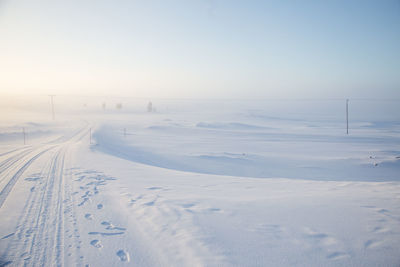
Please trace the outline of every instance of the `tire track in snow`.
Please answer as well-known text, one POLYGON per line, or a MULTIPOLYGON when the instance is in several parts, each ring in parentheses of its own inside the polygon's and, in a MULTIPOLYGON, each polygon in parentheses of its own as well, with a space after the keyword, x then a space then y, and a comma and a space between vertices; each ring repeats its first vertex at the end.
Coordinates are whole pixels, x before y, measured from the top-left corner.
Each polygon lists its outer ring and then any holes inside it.
POLYGON ((67 135, 65 135, 58 137, 53 140, 48 141, 46 144, 57 144, 69 142, 73 141, 79 141, 79 137, 80 138, 81 138, 80 134, 81 134, 84 132, 83 136, 87 135, 89 132, 89 128, 88 130, 89 123, 87 122, 84 123, 86 124, 76 131, 67 135), (74 140, 78 135, 78 140, 74 140))
POLYGON ((62 188, 58 187, 62 185, 63 169, 62 171, 64 157, 63 148, 60 148, 52 160, 50 170, 47 176, 47 184, 41 201, 36 224, 37 229, 37 234, 33 240, 31 254, 33 257, 32 265, 38 263, 39 266, 49 266, 55 263, 59 267, 63 261, 64 256, 62 252, 62 245, 63 240, 62 223, 63 218, 62 214, 59 214, 62 208, 63 197, 62 188))
POLYGON ((16 263, 22 260, 26 261, 30 259, 28 256, 31 249, 31 244, 33 236, 35 229, 33 225, 35 221, 35 215, 37 212, 37 205, 43 192, 43 183, 42 178, 45 177, 46 170, 50 168, 52 162, 47 162, 43 167, 40 172, 37 182, 35 185, 35 190, 31 190, 26 200, 23 208, 23 212, 17 221, 15 234, 13 240, 9 244, 1 258, 13 259, 13 262, 16 263))
POLYGON ((58 216, 56 216, 57 220, 55 224, 56 231, 55 232, 54 240, 56 240, 54 248, 52 253, 52 257, 55 258, 56 263, 57 261, 57 266, 61 266, 64 261, 63 245, 64 239, 64 227, 63 220, 64 222, 63 209, 63 204, 65 196, 64 193, 64 186, 63 188, 64 183, 63 174, 65 159, 65 148, 64 151, 60 152, 61 155, 60 158, 56 164, 59 164, 55 170, 54 174, 54 180, 57 176, 58 180, 58 185, 54 186, 57 187, 56 196, 58 198, 56 202, 56 211, 58 216))
MULTIPOLYGON (((66 250, 65 245, 65 236, 66 230, 70 231, 73 230, 75 247, 77 249, 80 243, 77 239, 79 236, 77 229, 71 229, 70 225, 74 225, 74 215, 72 222, 68 222, 65 217, 68 211, 65 199, 70 199, 69 188, 66 184, 66 179, 64 179, 64 168, 66 152, 67 147, 62 147, 54 155, 48 168, 46 179, 42 188, 39 200, 36 208, 33 212, 34 221, 32 221, 30 227, 25 227, 36 230, 31 240, 29 240, 29 253, 30 257, 26 260, 24 265, 29 266, 52 266, 50 265, 63 266, 65 263, 65 254, 66 250)), ((79 253, 75 253, 76 259, 73 265, 79 265, 79 253)))
MULTIPOLYGON (((33 236, 29 243, 29 248, 28 254, 31 256, 25 264, 26 265, 32 265, 36 262, 39 266, 44 266, 44 263, 40 261, 37 256, 37 250, 41 251, 49 239, 44 233, 47 227, 46 220, 47 214, 53 210, 53 207, 47 202, 52 200, 49 197, 49 190, 51 185, 52 177, 52 171, 54 167, 55 162, 58 157, 60 151, 57 151, 55 156, 51 161, 47 175, 45 175, 46 179, 39 195, 39 200, 33 213, 34 220, 29 228, 34 230, 33 236)), ((47 257, 46 252, 41 257, 47 257)))
POLYGON ((38 158, 46 152, 55 147, 51 147, 45 149, 38 153, 23 164, 11 178, 5 186, 0 193, 0 208, 1 208, 15 184, 18 180, 19 178, 30 165, 38 158))
MULTIPOLYGON (((6 171, 17 162, 23 158, 25 156, 34 150, 33 148, 29 148, 31 149, 26 149, 21 152, 17 153, 17 154, 7 158, 7 159, 0 163, 0 174, 1 174, 6 171)), ((5 179, 5 175, 4 177, 0 179, 0 182, 5 179)))
POLYGON ((26 147, 21 147, 19 148, 13 149, 9 151, 1 153, 0 156, 1 157, 9 154, 22 149, 26 147))

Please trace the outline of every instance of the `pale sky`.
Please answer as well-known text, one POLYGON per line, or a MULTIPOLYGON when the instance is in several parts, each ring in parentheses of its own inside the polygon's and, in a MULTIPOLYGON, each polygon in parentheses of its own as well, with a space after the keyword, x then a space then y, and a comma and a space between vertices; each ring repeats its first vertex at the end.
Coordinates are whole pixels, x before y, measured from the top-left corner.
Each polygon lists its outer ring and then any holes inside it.
POLYGON ((369 1, 310 1, 231 1, 227 0, 137 1, 70 0, 64 1, 0 0, 0 93, 111 95, 142 97, 242 98, 279 97, 361 97, 400 98, 400 1, 379 0, 369 1))

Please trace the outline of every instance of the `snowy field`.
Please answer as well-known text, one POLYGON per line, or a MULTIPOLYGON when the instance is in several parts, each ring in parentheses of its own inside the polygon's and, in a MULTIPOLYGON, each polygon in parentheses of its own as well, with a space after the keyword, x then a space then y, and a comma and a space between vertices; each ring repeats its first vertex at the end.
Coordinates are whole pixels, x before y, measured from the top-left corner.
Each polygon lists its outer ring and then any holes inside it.
POLYGON ((101 109, 101 101, 81 100, 78 104, 61 106, 62 99, 57 97, 56 120, 52 122, 48 106, 39 104, 23 109, 3 108, 0 125, 0 266, 400 266, 400 123, 398 102, 350 101, 350 134, 346 135, 345 102, 341 100, 303 101, 208 101, 166 100, 153 101, 156 112, 146 112, 147 100, 122 100, 122 110, 116 110, 114 100, 108 99, 106 110, 101 109), (26 133, 26 145, 23 144, 22 127, 26 133))

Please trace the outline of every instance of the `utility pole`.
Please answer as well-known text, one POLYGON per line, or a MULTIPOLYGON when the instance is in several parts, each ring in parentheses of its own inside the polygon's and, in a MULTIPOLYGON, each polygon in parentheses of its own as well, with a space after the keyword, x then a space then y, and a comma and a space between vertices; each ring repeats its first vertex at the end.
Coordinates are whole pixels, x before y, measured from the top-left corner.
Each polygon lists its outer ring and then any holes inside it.
POLYGON ((54 95, 49 95, 51 99, 52 113, 52 119, 55 120, 54 104, 53 98, 56 96, 54 95))
POLYGON ((24 146, 26 143, 26 137, 25 130, 26 129, 22 128, 23 134, 24 146))
POLYGON ((126 128, 124 128, 124 137, 126 137, 126 128))
POLYGON ((90 142, 90 146, 92 143, 91 138, 92 140, 92 135, 91 131, 92 131, 90 127, 89 132, 89 136, 90 142))
POLYGON ((348 107, 349 99, 346 99, 346 133, 348 136, 349 132, 349 127, 348 112, 348 107))

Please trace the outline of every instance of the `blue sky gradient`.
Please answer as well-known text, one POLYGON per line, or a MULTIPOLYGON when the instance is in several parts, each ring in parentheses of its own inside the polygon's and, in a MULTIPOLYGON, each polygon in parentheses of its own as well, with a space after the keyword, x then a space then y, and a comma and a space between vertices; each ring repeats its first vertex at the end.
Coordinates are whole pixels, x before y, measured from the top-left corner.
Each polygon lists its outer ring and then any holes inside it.
POLYGON ((161 1, 52 1, 2 0, 0 4, 0 59, 0 92, 44 94, 50 93, 67 94, 125 95, 143 97, 232 97, 236 98, 285 97, 359 97, 400 98, 400 1, 225 1, 219 0, 161 1))

